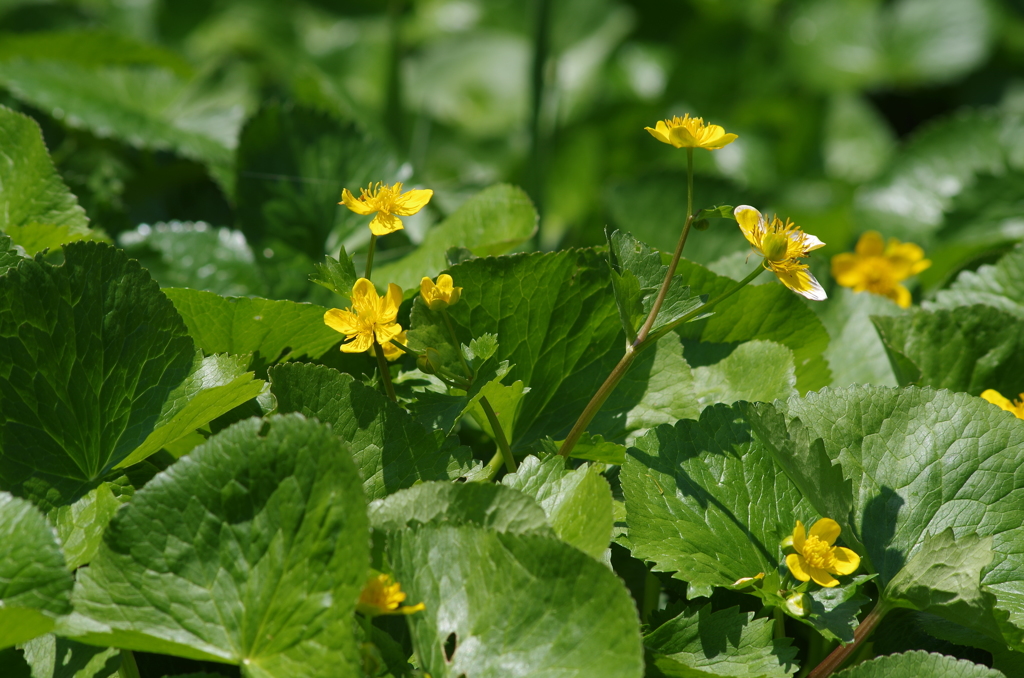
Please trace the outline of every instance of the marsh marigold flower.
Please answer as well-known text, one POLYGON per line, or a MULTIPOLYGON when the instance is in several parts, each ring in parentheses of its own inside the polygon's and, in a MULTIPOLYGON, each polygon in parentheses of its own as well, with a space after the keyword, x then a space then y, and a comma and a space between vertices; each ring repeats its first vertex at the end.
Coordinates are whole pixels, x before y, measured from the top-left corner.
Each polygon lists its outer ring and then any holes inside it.
POLYGON ((432 311, 439 311, 457 303, 461 295, 462 287, 453 287, 453 278, 447 274, 440 274, 436 283, 428 277, 423 277, 420 286, 421 295, 424 301, 432 311))
POLYGON ((402 592, 400 584, 394 581, 391 575, 385 574, 380 574, 371 578, 364 586, 357 604, 357 611, 367 616, 393 615, 402 614, 407 615, 426 609, 423 602, 411 606, 399 605, 407 599, 406 593, 402 592))
POLYGON ((703 148, 709 150, 718 150, 738 138, 736 134, 726 133, 722 127, 717 125, 705 124, 702 118, 691 118, 687 113, 681 118, 677 116, 657 122, 655 128, 644 127, 655 139, 678 148, 703 148))
POLYGON ((807 535, 803 523, 797 520, 792 536, 792 545, 796 552, 786 556, 786 565, 795 578, 805 582, 811 580, 824 587, 834 587, 839 583, 832 574, 846 575, 851 574, 859 568, 860 558, 856 553, 844 547, 832 546, 841 533, 841 527, 832 519, 823 518, 814 523, 807 535))
POLYGON ((817 237, 805 233, 789 220, 784 223, 775 215, 770 223, 756 208, 744 205, 735 208, 734 213, 743 234, 756 252, 765 258, 764 266, 773 272, 786 287, 798 294, 812 300, 825 300, 827 296, 823 289, 811 273, 807 265, 800 262, 799 259, 808 256, 809 252, 825 245, 817 237))
POLYGON ((333 329, 346 335, 348 341, 340 346, 342 351, 353 353, 368 351, 373 345, 374 339, 383 347, 388 346, 390 341, 399 337, 403 328, 395 321, 402 298, 402 289, 394 284, 389 284, 388 291, 383 297, 378 296, 373 284, 367 278, 359 278, 354 285, 349 310, 331 309, 324 314, 324 323, 333 329))
POLYGON ((343 189, 341 203, 357 214, 364 215, 377 214, 369 225, 372 235, 382 236, 405 228, 398 216, 410 216, 421 210, 431 199, 433 191, 428 189, 415 189, 402 193, 402 182, 397 183, 392 186, 378 183, 362 190, 358 199, 347 188, 343 189))
POLYGON ((1024 393, 1019 394, 1020 400, 1011 401, 1003 396, 997 391, 993 389, 988 389, 981 393, 980 397, 1004 410, 1013 413, 1018 419, 1024 419, 1024 393))
POLYGON ((904 243, 893 237, 886 244, 878 232, 868 231, 861 235, 854 252, 835 255, 831 261, 832 274, 837 283, 856 292, 868 291, 889 298, 904 309, 911 305, 911 293, 900 282, 928 268, 932 263, 924 257, 924 252, 917 244, 904 243))

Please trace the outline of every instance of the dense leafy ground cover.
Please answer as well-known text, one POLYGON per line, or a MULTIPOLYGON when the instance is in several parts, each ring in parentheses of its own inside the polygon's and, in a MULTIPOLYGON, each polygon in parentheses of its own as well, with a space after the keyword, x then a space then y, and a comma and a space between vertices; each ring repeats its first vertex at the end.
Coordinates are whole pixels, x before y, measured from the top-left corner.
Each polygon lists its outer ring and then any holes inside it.
POLYGON ((1024 131, 1019 10, 973 0, 784 3, 690 2, 687 17, 667 17, 659 3, 552 0, 531 3, 439 1, 280 6, 275 3, 0 3, 0 675, 22 678, 384 676, 797 676, 987 678, 1024 676, 1024 405, 1012 400, 1024 390, 1024 131), (655 122, 690 111, 739 138, 665 133, 655 122), (390 211, 404 228, 373 236, 370 220, 390 211), (380 201, 398 181, 417 194, 380 201), (803 229, 776 234, 773 213, 803 229), (386 192, 359 202, 360 190, 380 182, 386 192))

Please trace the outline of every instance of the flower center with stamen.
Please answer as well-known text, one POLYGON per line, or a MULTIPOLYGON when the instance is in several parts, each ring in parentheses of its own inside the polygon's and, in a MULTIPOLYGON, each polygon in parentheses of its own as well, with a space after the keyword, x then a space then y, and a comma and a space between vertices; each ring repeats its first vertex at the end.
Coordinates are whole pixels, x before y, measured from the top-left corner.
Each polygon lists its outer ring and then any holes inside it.
POLYGON ((787 233, 783 232, 769 232, 764 237, 762 241, 762 250, 765 257, 770 261, 778 261, 784 258, 787 252, 789 238, 787 233))
POLYGON ((829 544, 816 536, 810 535, 806 539, 802 552, 803 557, 811 568, 830 570, 834 569, 836 559, 829 544))

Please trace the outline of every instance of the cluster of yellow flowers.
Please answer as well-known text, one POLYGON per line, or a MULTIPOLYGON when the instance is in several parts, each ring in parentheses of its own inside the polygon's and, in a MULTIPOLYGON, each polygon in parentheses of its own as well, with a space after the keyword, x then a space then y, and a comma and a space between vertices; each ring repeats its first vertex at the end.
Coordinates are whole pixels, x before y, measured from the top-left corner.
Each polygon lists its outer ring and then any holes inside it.
POLYGON ((832 275, 838 284, 852 288, 854 292, 868 291, 889 298, 903 308, 908 308, 911 303, 911 294, 902 282, 928 268, 932 263, 924 257, 924 251, 916 244, 901 242, 893 237, 885 244, 881 235, 873 230, 862 234, 853 253, 844 253, 834 256, 831 263, 832 275))

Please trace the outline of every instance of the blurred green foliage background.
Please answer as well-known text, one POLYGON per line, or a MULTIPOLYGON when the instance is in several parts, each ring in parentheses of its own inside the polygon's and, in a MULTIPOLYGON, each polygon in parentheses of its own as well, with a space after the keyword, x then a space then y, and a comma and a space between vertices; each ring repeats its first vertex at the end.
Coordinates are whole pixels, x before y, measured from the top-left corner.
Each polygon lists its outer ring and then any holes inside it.
MULTIPOLYGON (((528 191, 541 216, 537 235, 522 246, 543 249, 603 243, 605 225, 630 231, 658 248, 672 249, 685 216, 685 154, 658 143, 642 130, 662 118, 689 112, 741 135, 737 142, 716 153, 697 151, 696 207, 744 203, 791 218, 828 244, 812 265, 828 289, 828 256, 851 249, 859 233, 871 229, 920 243, 935 264, 919 278, 924 293, 944 285, 957 271, 995 259, 1024 237, 1024 4, 1019 0, 424 0, 276 1, 266 0, 1 0, 0 5, 0 102, 38 119, 58 169, 91 217, 91 225, 141 259, 163 285, 196 287, 222 293, 324 301, 306 276, 325 253, 363 251, 370 236, 362 221, 337 204, 341 189, 397 180, 436 190, 429 209, 406 221, 407 230, 380 241, 379 265, 400 260, 439 222, 476 192, 495 183, 515 183, 528 191)), ((730 221, 714 221, 711 229, 690 239, 686 256, 727 274, 748 247, 730 221)))

